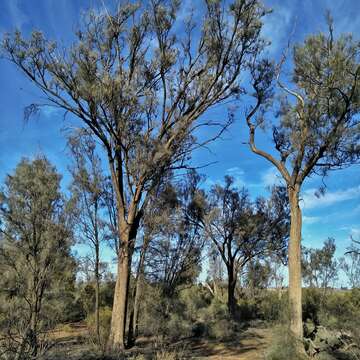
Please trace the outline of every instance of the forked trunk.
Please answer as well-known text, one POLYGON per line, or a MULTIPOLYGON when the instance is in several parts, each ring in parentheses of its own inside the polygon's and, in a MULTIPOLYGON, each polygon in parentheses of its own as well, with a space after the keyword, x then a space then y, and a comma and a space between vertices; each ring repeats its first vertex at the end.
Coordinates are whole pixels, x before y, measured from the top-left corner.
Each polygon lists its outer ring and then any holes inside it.
POLYGON ((290 331, 295 338, 301 341, 303 337, 302 308, 302 288, 301 265, 301 239, 302 217, 301 210, 299 206, 299 185, 294 188, 289 187, 288 191, 291 213, 290 236, 288 251, 289 285, 289 299, 290 331))

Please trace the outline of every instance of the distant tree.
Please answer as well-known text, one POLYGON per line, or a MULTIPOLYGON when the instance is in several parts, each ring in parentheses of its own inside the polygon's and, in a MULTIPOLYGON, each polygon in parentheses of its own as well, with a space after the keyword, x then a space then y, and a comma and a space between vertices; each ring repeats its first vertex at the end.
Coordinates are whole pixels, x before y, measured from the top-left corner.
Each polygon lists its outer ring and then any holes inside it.
POLYGON ((208 197, 208 206, 206 215, 203 222, 206 236, 214 243, 226 267, 228 279, 228 305, 229 313, 234 316, 236 312, 235 290, 239 274, 252 259, 264 257, 272 252, 281 252, 285 251, 288 235, 288 210, 286 194, 284 189, 280 188, 273 189, 272 196, 268 201, 260 198, 253 204, 250 199, 248 192, 244 189, 239 191, 234 185, 234 179, 226 176, 224 186, 216 185, 212 188, 208 197))
POLYGON ((87 255, 91 265, 91 269, 95 279, 94 283, 95 297, 95 333, 97 337, 97 341, 100 342, 99 307, 100 301, 99 296, 100 292, 101 262, 100 254, 101 246, 105 239, 105 233, 106 229, 102 214, 105 206, 104 198, 105 184, 105 176, 102 171, 100 158, 96 153, 96 143, 89 135, 80 130, 69 138, 68 143, 73 159, 73 166, 69 167, 72 175, 72 183, 70 187, 76 208, 76 230, 78 241, 90 247, 91 254, 87 255))
POLYGON ((256 257, 248 262, 245 270, 244 278, 244 284, 247 288, 250 294, 251 298, 255 298, 259 291, 268 288, 271 280, 271 267, 269 262, 265 258, 263 261, 259 261, 256 257))
POLYGON ((205 285, 212 295, 219 298, 219 290, 221 290, 221 298, 223 294, 222 288, 223 290, 222 284, 223 285, 225 278, 224 273, 225 275, 224 263, 218 250, 212 241, 208 246, 207 262, 208 261, 207 277, 205 285))
POLYGON ((359 242, 352 238, 352 244, 347 250, 344 257, 340 258, 340 262, 339 265, 345 274, 350 284, 351 288, 360 288, 360 250, 358 246, 359 242))
POLYGON ((180 1, 164 0, 155 0, 148 2, 128 2, 118 7, 115 12, 108 11, 98 14, 91 12, 78 32, 76 43, 67 49, 59 48, 55 42, 47 40, 41 32, 35 31, 29 39, 24 39, 20 32, 5 36, 2 47, 3 55, 18 67, 42 92, 50 103, 78 117, 83 123, 103 145, 108 159, 117 206, 118 240, 118 274, 114 300, 109 346, 113 348, 124 348, 124 340, 131 261, 137 232, 148 200, 147 194, 160 183, 167 171, 184 167, 192 150, 202 145, 194 140, 198 128, 220 125, 220 131, 231 122, 231 114, 227 123, 212 122, 201 116, 211 107, 242 97, 245 74, 254 56, 263 50, 265 43, 261 38, 262 18, 267 12, 258 0, 236 0, 230 3, 223 1, 205 1, 195 22, 193 16, 182 22, 177 18, 180 6, 180 1), (178 31, 179 25, 183 26, 183 31, 178 31))
POLYGON ((66 212, 66 203, 60 191, 60 176, 46 158, 39 157, 32 161, 24 159, 19 163, 13 175, 8 175, 5 181, 4 189, 0 193, 0 231, 1 235, 0 250, 0 313, 5 315, 0 322, 0 338, 4 340, 0 345, 0 351, 5 351, 0 357, 6 356, 10 358, 23 359, 38 358, 40 346, 40 335, 50 328, 56 318, 57 313, 65 304, 69 284, 74 281, 75 263, 70 254, 70 248, 73 240, 68 216, 66 212), (5 342, 8 346, 1 348, 5 342))
POLYGON ((346 253, 354 253, 360 255, 360 240, 355 240, 353 236, 351 236, 351 239, 352 243, 350 247, 348 249, 346 253))
POLYGON ((323 289, 325 294, 327 288, 336 281, 338 274, 338 261, 334 257, 336 249, 335 240, 332 238, 328 238, 324 243, 323 247, 320 249, 315 249, 303 247, 302 252, 302 270, 304 282, 309 286, 323 289))
POLYGON ((160 213, 162 220, 161 225, 158 230, 153 232, 149 245, 149 256, 147 261, 148 273, 148 277, 154 282, 160 285, 162 292, 166 297, 170 298, 178 291, 180 286, 192 284, 199 273, 201 268, 201 254, 204 243, 204 238, 200 222, 203 209, 201 192, 198 188, 198 184, 200 179, 194 172, 187 179, 177 184, 169 184, 162 193, 164 204, 160 213))
POLYGON ((311 175, 318 174, 325 176, 329 170, 343 168, 358 161, 360 152, 359 139, 360 84, 359 79, 360 72, 359 43, 350 35, 341 35, 338 39, 334 38, 332 21, 329 16, 329 33, 308 36, 303 45, 295 45, 293 52, 293 65, 291 78, 287 87, 280 79, 280 69, 275 70, 278 86, 282 94, 279 110, 277 114, 280 119, 273 124, 272 131, 274 146, 279 155, 278 159, 273 153, 262 150, 256 144, 255 135, 258 128, 272 128, 266 121, 264 103, 270 104, 273 92, 272 83, 274 72, 273 66, 265 61, 253 68, 253 85, 256 102, 247 114, 246 118, 249 129, 249 144, 252 151, 270 162, 280 173, 287 187, 291 210, 291 226, 288 253, 289 281, 290 330, 297 339, 301 340, 303 336, 301 288, 301 241, 302 215, 299 205, 301 189, 305 179, 311 175))

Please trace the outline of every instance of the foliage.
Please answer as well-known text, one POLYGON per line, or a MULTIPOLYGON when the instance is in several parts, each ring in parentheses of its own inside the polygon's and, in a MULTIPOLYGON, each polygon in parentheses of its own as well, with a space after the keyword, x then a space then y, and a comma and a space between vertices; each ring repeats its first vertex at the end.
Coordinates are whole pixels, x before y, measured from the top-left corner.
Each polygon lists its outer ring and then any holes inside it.
POLYGON ((152 230, 146 235, 150 236, 149 248, 146 262, 147 270, 147 277, 153 282, 157 283, 163 290, 164 296, 172 297, 179 288, 193 283, 196 278, 199 274, 201 269, 201 255, 204 244, 204 236, 200 225, 200 221, 202 208, 198 204, 203 200, 203 195, 198 187, 201 178, 195 172, 191 172, 184 180, 175 184, 169 183, 163 187, 158 199, 154 201, 157 211, 150 211, 151 218, 147 217, 145 225, 147 231, 152 230))
POLYGON ((330 238, 324 242, 323 248, 319 249, 308 249, 304 247, 302 251, 302 272, 304 281, 307 286, 325 289, 335 282, 337 278, 338 268, 338 261, 334 258, 336 247, 334 239, 330 238))
POLYGON ((0 194, 0 214, 2 239, 0 245, 0 269, 2 274, 0 288, 0 313, 5 314, 0 325, 0 329, 16 346, 11 349, 16 352, 17 356, 32 356, 36 357, 41 347, 39 340, 40 334, 49 329, 59 321, 66 319, 66 307, 74 301, 71 294, 74 290, 75 270, 75 263, 70 254, 70 248, 73 239, 71 229, 70 217, 66 210, 66 203, 60 191, 60 176, 46 158, 40 157, 32 161, 24 159, 18 164, 13 175, 7 175, 4 188, 0 194))
POLYGON ((287 330, 285 326, 278 326, 274 331, 274 339, 272 344, 268 350, 265 356, 266 360, 286 360, 290 359, 295 360, 306 360, 308 357, 304 355, 299 355, 297 350, 296 341, 290 334, 288 330, 287 330))
POLYGON ((110 330, 111 314, 111 307, 100 307, 99 312, 99 320, 100 340, 100 344, 98 344, 96 325, 96 320, 94 312, 86 317, 86 323, 88 327, 90 332, 89 334, 90 338, 89 340, 98 345, 104 349, 109 335, 110 330))
POLYGON ((347 250, 347 251, 343 257, 339 259, 339 265, 345 274, 348 280, 348 282, 351 288, 360 288, 360 252, 356 245, 359 243, 352 238, 352 244, 347 250))
POLYGON ((260 264, 259 260, 264 258, 271 253, 282 256, 286 247, 289 231, 289 216, 286 190, 280 187, 272 189, 271 199, 258 198, 255 202, 250 201, 249 193, 245 188, 238 190, 234 185, 234 179, 227 175, 224 186, 216 185, 212 188, 208 196, 208 203, 203 223, 206 236, 211 240, 224 263, 228 277, 228 305, 229 311, 234 317, 236 310, 236 303, 234 294, 238 276, 242 273, 247 265, 249 277, 255 272, 251 270, 251 265, 260 264))

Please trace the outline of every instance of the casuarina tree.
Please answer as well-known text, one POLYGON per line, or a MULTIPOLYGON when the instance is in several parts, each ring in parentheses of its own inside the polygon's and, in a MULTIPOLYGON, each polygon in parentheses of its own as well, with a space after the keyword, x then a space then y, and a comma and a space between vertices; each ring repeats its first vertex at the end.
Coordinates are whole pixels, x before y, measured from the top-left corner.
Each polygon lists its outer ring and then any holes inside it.
POLYGON ((101 167, 101 163, 100 158, 96 152, 96 143, 89 135, 80 130, 68 138, 68 143, 73 159, 73 164, 70 169, 72 177, 72 182, 70 188, 75 208, 77 237, 79 242, 85 244, 90 247, 91 253, 86 258, 90 262, 94 277, 95 303, 95 332, 98 342, 100 342, 99 307, 100 307, 100 277, 101 259, 100 257, 101 245, 106 238, 106 231, 105 222, 103 216, 105 205, 106 178, 101 167))
MULTIPOLYGON (((47 39, 41 32, 36 31, 26 40, 20 32, 5 36, 2 47, 4 56, 12 62, 41 90, 50 103, 76 116, 102 144, 107 157, 117 203, 118 247, 118 270, 113 307, 109 344, 110 348, 123 348, 131 262, 137 231, 148 199, 147 194, 159 183, 166 172, 183 167, 193 149, 202 145, 195 141, 196 131, 204 126, 220 125, 201 116, 211 107, 242 96, 245 74, 251 59, 262 50, 264 43, 260 37, 263 17, 267 12, 258 0, 236 0, 230 3, 223 1, 204 1, 204 6, 197 8, 198 14, 189 14, 181 24, 179 18, 180 2, 175 0, 153 0, 148 2, 128 3, 119 6, 115 11, 91 12, 76 35, 78 39, 66 49, 47 39), (179 25, 183 27, 184 31, 179 31, 179 25)), ((220 123, 221 129, 227 124, 220 123)))
POLYGON ((65 302, 68 284, 75 280, 75 262, 70 253, 70 248, 73 240, 66 204, 60 190, 60 176, 46 158, 37 158, 32 161, 24 159, 17 166, 14 174, 6 176, 4 187, 0 193, 0 274, 0 313, 4 315, 0 322, 1 339, 0 343, 1 357, 16 359, 22 359, 37 358, 46 347, 41 337, 54 324, 59 306, 66 306, 65 302))
POLYGON ((228 282, 228 309, 231 316, 236 316, 236 306, 235 291, 238 278, 248 263, 256 259, 261 259, 272 253, 283 253, 287 244, 289 226, 289 215, 287 203, 286 191, 282 188, 274 188, 270 200, 259 198, 256 202, 252 202, 246 189, 238 190, 234 185, 234 178, 226 177, 224 186, 216 185, 212 188, 208 197, 208 206, 204 217, 203 224, 206 236, 213 242, 227 270, 228 282))
POLYGON ((290 238, 288 251, 289 283, 290 330, 295 337, 301 340, 303 336, 301 289, 301 243, 302 213, 299 205, 302 186, 308 176, 318 174, 324 177, 330 170, 343 168, 359 160, 360 149, 359 140, 360 84, 359 80, 360 70, 359 42, 355 41, 351 35, 342 35, 337 38, 334 37, 332 21, 329 16, 329 32, 308 36, 303 43, 293 47, 293 60, 292 75, 288 82, 282 82, 280 69, 274 70, 270 64, 263 60, 260 66, 253 66, 253 85, 256 102, 247 114, 247 122, 249 129, 249 144, 252 151, 270 162, 280 173, 287 187, 291 213, 291 221, 290 238), (258 128, 266 124, 265 109, 262 105, 266 99, 270 100, 273 89, 271 85, 274 72, 278 88, 283 97, 277 114, 279 119, 273 123, 272 134, 275 151, 265 151, 259 148, 255 136, 258 128))

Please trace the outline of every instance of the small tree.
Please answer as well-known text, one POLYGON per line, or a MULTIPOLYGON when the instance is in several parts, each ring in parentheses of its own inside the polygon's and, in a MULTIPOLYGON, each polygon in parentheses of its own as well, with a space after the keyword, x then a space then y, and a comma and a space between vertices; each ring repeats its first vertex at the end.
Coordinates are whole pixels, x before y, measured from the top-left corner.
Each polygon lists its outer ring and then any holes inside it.
POLYGON ((117 206, 118 240, 118 275, 114 299, 109 346, 113 348, 124 348, 124 340, 131 261, 137 232, 148 198, 147 194, 160 183, 162 178, 169 170, 184 167, 191 151, 200 145, 195 140, 196 130, 203 126, 219 125, 200 116, 212 107, 243 95, 242 76, 253 56, 262 50, 264 43, 260 37, 263 17, 267 12, 258 0, 236 0, 228 5, 223 1, 205 1, 198 18, 202 20, 197 25, 190 16, 182 25, 184 30, 179 32, 177 18, 180 2, 173 0, 153 0, 149 2, 128 3, 119 6, 115 12, 90 13, 81 30, 77 32, 78 41, 66 50, 59 47, 36 30, 27 41, 19 32, 5 36, 2 47, 4 56, 12 62, 44 93, 50 103, 77 116, 102 144, 108 159, 117 206))
POLYGON ((274 72, 272 65, 265 61, 253 68, 253 86, 256 103, 247 114, 246 118, 249 129, 249 144, 252 151, 270 162, 278 170, 285 182, 287 188, 291 211, 291 226, 288 252, 289 284, 290 329, 294 336, 301 340, 303 336, 301 288, 301 241, 302 215, 299 205, 301 189, 306 178, 314 174, 326 175, 329 170, 340 169, 358 161, 360 152, 359 137, 360 88, 359 78, 360 72, 359 43, 353 40, 351 35, 341 35, 338 39, 334 38, 332 22, 329 17, 329 34, 310 35, 302 45, 295 45, 293 53, 293 67, 290 87, 285 86, 280 79, 280 71, 277 75, 278 86, 284 96, 278 114, 280 118, 273 126, 272 131, 274 146, 279 155, 278 159, 272 152, 266 152, 258 147, 255 140, 256 131, 260 125, 265 126, 265 117, 255 115, 264 113, 263 103, 271 98, 272 92, 271 84, 274 72))
POLYGON ((204 238, 200 222, 202 217, 203 207, 201 203, 202 199, 202 193, 198 188, 200 177, 193 172, 183 182, 176 184, 170 184, 164 190, 162 194, 163 204, 159 214, 162 219, 161 225, 153 233, 149 245, 149 255, 147 263, 148 269, 148 277, 160 286, 162 292, 165 297, 170 298, 174 296, 181 286, 192 284, 195 279, 198 275, 201 269, 201 255, 204 244, 204 238))
POLYGON ((100 301, 99 297, 100 287, 100 265, 101 267, 100 256, 101 244, 105 238, 105 225, 101 213, 104 208, 105 177, 101 168, 100 158, 96 153, 96 144, 91 137, 82 131, 69 138, 68 144, 74 159, 74 164, 70 169, 73 179, 70 189, 76 206, 76 223, 77 235, 80 242, 90 246, 91 251, 90 260, 91 266, 95 279, 94 285, 95 295, 95 333, 97 337, 97 341, 100 342, 99 307, 100 301))
POLYGON ((224 187, 217 185, 213 187, 209 195, 207 213, 203 221, 206 236, 213 242, 225 265, 228 277, 228 310, 233 317, 236 312, 235 290, 238 277, 246 265, 253 259, 263 257, 272 252, 281 252, 285 250, 288 233, 288 222, 287 201, 284 189, 278 188, 273 190, 271 199, 267 201, 259 197, 255 204, 250 201, 248 192, 244 189, 240 191, 233 186, 234 179, 226 176, 224 187))
POLYGON ((65 210, 65 203, 60 191, 60 176, 52 165, 44 158, 38 158, 32 161, 24 159, 17 166, 14 174, 6 177, 4 189, 0 192, 0 231, 1 235, 0 250, 0 313, 5 315, 0 324, 1 339, 5 334, 5 342, 9 342, 4 352, 11 358, 22 359, 36 358, 39 354, 40 344, 40 334, 49 329, 56 318, 56 311, 60 304, 59 297, 64 303, 68 283, 74 280, 75 263, 70 254, 70 247, 72 243, 72 235, 65 210))
POLYGON ((309 286, 323 289, 325 294, 327 288, 336 281, 338 272, 338 261, 334 257, 336 249, 334 238, 329 238, 324 242, 324 246, 320 249, 304 248, 302 250, 302 270, 304 282, 309 286))
POLYGON ((358 246, 360 242, 352 238, 352 243, 345 253, 344 257, 340 258, 340 263, 339 265, 345 274, 352 289, 353 288, 360 288, 360 250, 358 246))

